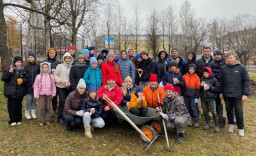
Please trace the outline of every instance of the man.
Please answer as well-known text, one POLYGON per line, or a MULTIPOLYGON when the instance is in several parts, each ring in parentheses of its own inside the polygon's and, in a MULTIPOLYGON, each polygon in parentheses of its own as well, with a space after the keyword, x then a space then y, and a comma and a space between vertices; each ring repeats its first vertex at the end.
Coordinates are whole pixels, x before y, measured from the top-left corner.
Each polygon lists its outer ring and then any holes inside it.
POLYGON ((242 137, 244 136, 244 131, 243 110, 243 102, 247 101, 247 97, 249 94, 250 87, 249 84, 250 82, 248 73, 245 66, 241 65, 240 63, 236 61, 236 57, 234 52, 229 52, 225 55, 226 61, 226 65, 224 65, 221 69, 219 73, 220 89, 221 93, 220 96, 221 100, 223 97, 225 102, 226 108, 229 127, 228 131, 231 133, 235 132, 234 131, 234 122, 233 109, 235 109, 235 113, 238 130, 238 135, 242 137))
MULTIPOLYGON (((219 82, 219 74, 221 67, 225 65, 226 63, 226 61, 224 57, 222 52, 220 50, 216 50, 214 53, 214 60, 211 64, 210 66, 212 67, 213 77, 215 77, 219 82)), ((219 94, 218 92, 218 95, 215 101, 216 103, 216 111, 219 118, 220 123, 219 124, 221 128, 225 127, 225 117, 223 117, 223 104, 221 103, 221 99, 219 97, 220 92, 219 94)))
MULTIPOLYGON (((205 67, 212 67, 210 66, 211 64, 214 60, 212 56, 211 55, 211 48, 209 47, 204 47, 203 49, 203 53, 201 59, 197 60, 197 64, 201 67, 199 68, 202 69, 205 67)), ((201 69, 198 73, 198 75, 201 79, 202 75, 202 73, 201 69)))
POLYGON ((94 50, 97 49, 93 46, 89 47, 88 46, 89 54, 90 59, 92 57, 96 57, 95 54, 96 51, 94 50))
POLYGON ((136 69, 137 69, 139 64, 138 60, 134 55, 134 50, 133 49, 129 49, 128 52, 129 58, 133 63, 136 69))
POLYGON ((68 53, 73 57, 73 61, 72 65, 74 65, 75 64, 77 60, 76 61, 75 48, 74 46, 69 46, 68 49, 68 53))
POLYGON ((169 58, 168 59, 169 62, 172 62, 174 60, 178 63, 178 67, 180 70, 181 71, 183 66, 185 63, 185 59, 183 57, 179 56, 179 53, 177 48, 173 48, 171 52, 171 54, 169 58))

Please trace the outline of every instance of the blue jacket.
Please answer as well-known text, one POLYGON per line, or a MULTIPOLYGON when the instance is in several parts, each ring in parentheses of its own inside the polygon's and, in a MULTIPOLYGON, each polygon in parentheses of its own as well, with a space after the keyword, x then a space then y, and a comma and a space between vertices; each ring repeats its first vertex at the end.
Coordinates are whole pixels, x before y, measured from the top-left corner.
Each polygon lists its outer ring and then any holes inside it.
POLYGON ((83 99, 85 100, 83 101, 81 109, 85 112, 90 112, 91 107, 92 108, 95 108, 95 112, 91 117, 92 119, 96 118, 101 117, 103 111, 102 106, 102 104, 98 101, 94 100, 90 98, 89 101, 87 99, 83 99))
POLYGON ((83 78, 85 81, 87 86, 91 85, 95 85, 97 90, 101 87, 102 83, 102 73, 99 67, 98 67, 95 69, 90 66, 89 67, 86 71, 83 77, 83 78))
POLYGON ((166 72, 163 78, 163 84, 166 85, 168 83, 174 85, 172 86, 177 86, 182 87, 184 84, 183 76, 182 75, 179 71, 179 68, 177 68, 175 72, 174 70, 174 72, 169 70, 169 71, 166 72), (173 79, 173 78, 177 78, 180 82, 179 84, 174 84, 173 79))
POLYGON ((127 56, 125 60, 120 57, 119 62, 118 60, 118 64, 120 68, 121 76, 124 83, 125 78, 128 76, 130 76, 132 79, 133 83, 135 83, 135 68, 132 62, 129 58, 129 56, 127 52, 127 56))

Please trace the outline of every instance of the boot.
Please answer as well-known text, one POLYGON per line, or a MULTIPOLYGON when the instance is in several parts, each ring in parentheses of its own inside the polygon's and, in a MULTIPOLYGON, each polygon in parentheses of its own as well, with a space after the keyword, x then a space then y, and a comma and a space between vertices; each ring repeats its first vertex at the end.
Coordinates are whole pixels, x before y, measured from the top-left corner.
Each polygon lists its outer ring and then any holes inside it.
POLYGON ((215 131, 214 129, 215 133, 220 133, 219 120, 218 118, 215 122, 215 131))
POLYGON ((91 129, 91 127, 87 127, 86 129, 85 127, 85 133, 84 133, 86 137, 91 138, 92 138, 91 129))
POLYGON ((33 119, 37 119, 36 113, 36 109, 32 109, 31 111, 32 117, 33 119))
POLYGON ((210 129, 210 123, 209 122, 207 123, 206 124, 203 129, 203 130, 207 130, 210 129))
POLYGON ((28 121, 29 119, 30 121, 31 117, 29 113, 29 110, 25 110, 25 116, 28 121))
POLYGON ((197 118, 195 118, 194 127, 197 128, 200 126, 199 123, 199 119, 197 118))
POLYGON ((183 142, 184 138, 184 133, 179 133, 179 137, 176 141, 176 143, 181 144, 183 142))
POLYGON ((66 132, 71 132, 72 130, 72 128, 71 123, 66 123, 66 132))

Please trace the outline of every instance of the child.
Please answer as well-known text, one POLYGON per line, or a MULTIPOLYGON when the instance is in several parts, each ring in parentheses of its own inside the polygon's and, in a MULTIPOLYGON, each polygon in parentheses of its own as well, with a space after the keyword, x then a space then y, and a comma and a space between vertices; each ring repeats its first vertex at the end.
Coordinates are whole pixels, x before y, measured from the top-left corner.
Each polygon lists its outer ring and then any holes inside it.
POLYGON ((114 50, 115 57, 114 61, 116 62, 114 63, 118 63, 119 59, 119 50, 114 50))
POLYGON ((83 49, 82 52, 83 55, 84 53, 84 61, 85 61, 87 66, 89 66, 90 60, 89 54, 89 50, 87 49, 83 49))
POLYGON ((96 48, 93 46, 89 47, 88 46, 89 54, 89 58, 93 57, 97 57, 95 55, 96 50, 95 52, 96 48))
POLYGON ((141 88, 140 86, 136 88, 136 91, 132 92, 130 104, 128 105, 128 109, 131 114, 138 116, 143 116, 147 113, 148 109, 147 107, 147 103, 144 96, 143 95, 143 91, 142 86, 141 88))
POLYGON ((88 87, 88 91, 89 97, 83 100, 82 107, 81 109, 85 112, 83 116, 83 120, 85 129, 85 136, 89 138, 92 138, 91 129, 94 129, 94 127, 101 128, 103 128, 105 124, 105 123, 101 116, 103 111, 102 105, 98 100, 98 98, 96 90, 96 86, 91 85, 91 86, 88 87))
POLYGON ((71 92, 70 83, 70 78, 69 78, 71 66, 72 66, 73 58, 68 52, 64 54, 63 59, 63 63, 58 65, 54 73, 54 76, 57 88, 57 92, 59 97, 59 104, 57 114, 58 112, 58 120, 60 124, 64 124, 63 115, 63 111, 66 98, 69 94, 71 92))
POLYGON ((101 66, 105 63, 104 60, 104 56, 101 54, 100 53, 97 57, 97 60, 98 66, 101 70, 101 66))
POLYGON ((39 108, 39 113, 38 120, 39 126, 43 126, 43 124, 50 124, 51 120, 51 100, 55 95, 56 97, 56 89, 54 77, 51 73, 51 67, 50 63, 44 62, 40 64, 40 66, 41 74, 37 75, 35 80, 34 87, 34 96, 39 102, 38 106, 39 108))
MULTIPOLYGON (((183 76, 184 82, 184 99, 186 106, 186 107, 190 114, 195 120, 194 126, 197 128, 199 127, 199 117, 200 113, 198 110, 198 100, 200 92, 200 79, 195 72, 196 66, 195 64, 190 64, 188 73, 183 76)), ((192 123, 189 123, 189 126, 192 126, 192 123)))
POLYGON ((33 119, 35 119, 37 118, 36 114, 37 102, 34 96, 33 95, 33 85, 36 77, 40 72, 40 66, 36 59, 36 55, 34 52, 30 52, 28 55, 28 60, 25 66, 25 70, 26 72, 25 77, 26 77, 28 81, 26 85, 26 98, 25 111, 25 115, 26 119, 30 120, 31 118, 30 114, 29 112, 31 108, 31 114, 33 119))
POLYGON ((7 103, 7 107, 10 119, 8 123, 12 126, 21 125, 22 123, 22 101, 25 94, 25 87, 27 80, 25 77, 25 71, 22 65, 23 59, 22 57, 17 56, 13 58, 13 65, 12 65, 3 72, 1 80, 4 81, 4 95, 7 99, 8 97, 7 103))
POLYGON ((92 57, 90 60, 90 65, 89 67, 84 74, 83 78, 87 86, 92 85, 96 86, 97 91, 101 86, 102 82, 102 74, 100 69, 97 65, 97 61, 95 57, 92 57))
POLYGON ((187 53, 187 62, 183 65, 181 73, 184 75, 188 73, 189 71, 189 65, 191 64, 195 64, 196 67, 195 72, 197 75, 201 70, 201 69, 199 65, 197 64, 196 59, 196 54, 194 52, 190 51, 187 53))
POLYGON ((121 103, 121 105, 125 106, 129 106, 131 98, 131 95, 134 90, 135 92, 135 88, 133 86, 133 82, 131 77, 129 76, 127 76, 124 81, 123 85, 122 86, 123 99, 121 103))
POLYGON ((217 97, 219 90, 219 84, 218 80, 214 77, 212 75, 212 71, 210 67, 206 67, 202 69, 203 75, 203 76, 201 79, 201 88, 200 86, 201 96, 200 94, 202 105, 203 111, 206 123, 206 124, 203 129, 207 131, 210 127, 210 119, 209 112, 211 111, 213 117, 215 122, 215 132, 218 133, 220 132, 219 123, 219 119, 217 115, 216 109, 216 105, 215 100, 217 97))

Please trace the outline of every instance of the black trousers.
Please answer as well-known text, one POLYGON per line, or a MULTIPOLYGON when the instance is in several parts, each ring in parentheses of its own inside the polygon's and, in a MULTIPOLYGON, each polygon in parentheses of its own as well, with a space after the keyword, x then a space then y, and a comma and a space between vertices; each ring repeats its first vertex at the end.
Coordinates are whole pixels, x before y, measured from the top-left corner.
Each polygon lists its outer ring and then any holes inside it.
POLYGON ((59 119, 63 118, 63 111, 65 103, 65 101, 67 97, 71 91, 71 89, 63 88, 61 88, 57 87, 57 93, 59 97, 59 104, 57 112, 58 116, 58 120, 59 119))
POLYGON ((14 122, 21 122, 22 120, 22 102, 23 98, 18 99, 14 98, 8 98, 7 107, 9 115, 10 120, 9 121, 8 123, 10 124, 14 122))
POLYGON ((216 111, 219 118, 223 116, 223 105, 219 96, 219 93, 215 101, 216 103, 216 111))
POLYGON ((83 118, 80 116, 69 114, 65 112, 63 112, 63 114, 65 121, 67 130, 71 130, 71 124, 73 121, 76 129, 82 128, 81 127, 81 126, 83 123, 83 118))
POLYGON ((228 124, 230 124, 234 125, 234 118, 233 111, 234 113, 233 108, 235 111, 235 113, 236 121, 238 129, 244 129, 244 125, 243 112, 243 103, 241 98, 225 97, 224 98, 224 99, 226 107, 227 116, 228 120, 228 124))
POLYGON ((191 97, 184 96, 184 101, 187 109, 190 114, 191 117, 195 118, 199 118, 200 114, 198 106, 198 103, 195 103, 195 98, 191 98, 191 97))

